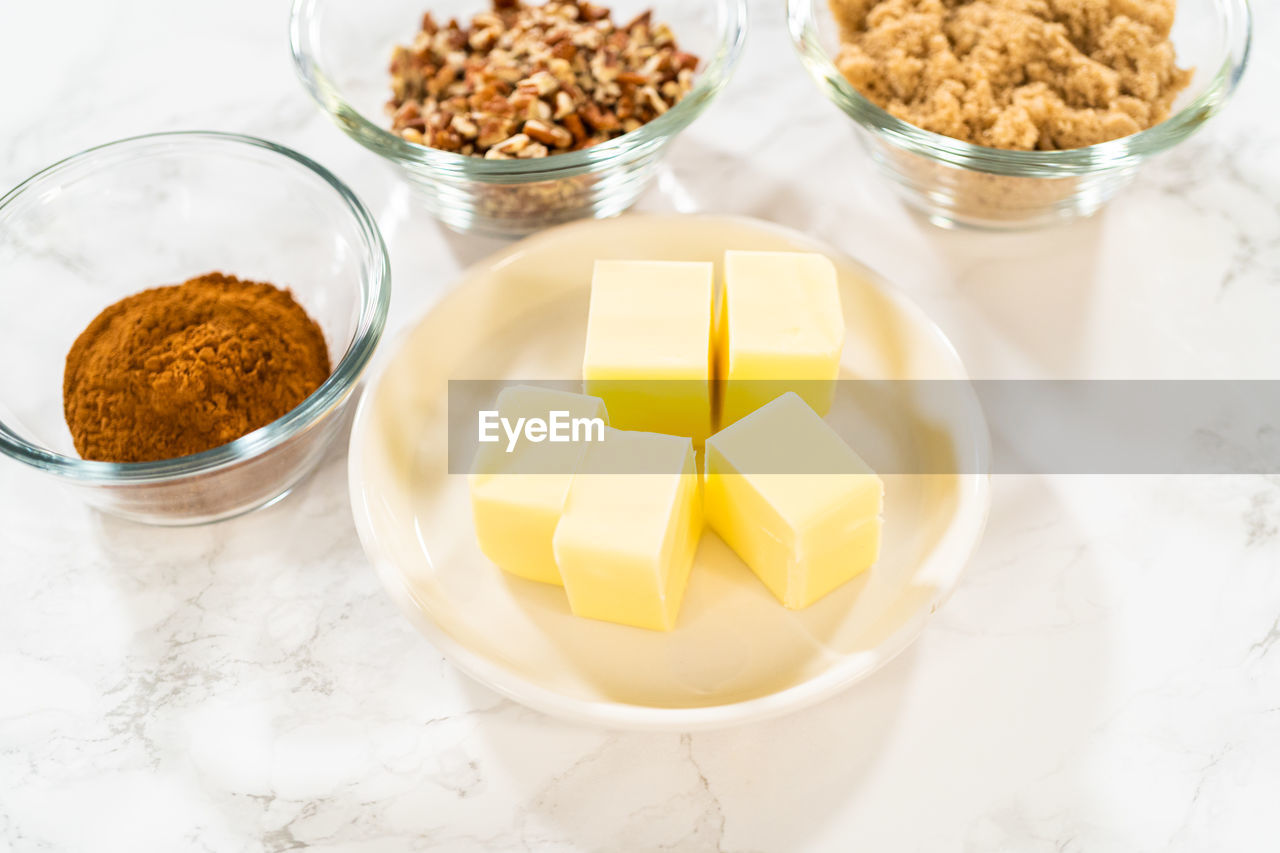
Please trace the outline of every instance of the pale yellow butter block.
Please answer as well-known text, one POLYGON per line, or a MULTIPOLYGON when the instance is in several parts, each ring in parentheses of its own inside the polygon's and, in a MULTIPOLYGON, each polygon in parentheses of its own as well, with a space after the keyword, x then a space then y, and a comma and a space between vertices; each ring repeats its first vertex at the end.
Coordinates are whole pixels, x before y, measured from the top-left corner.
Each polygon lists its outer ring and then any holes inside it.
POLYGON ((711 415, 713 267, 710 263, 597 260, 593 275, 583 367, 584 390, 606 401, 612 424, 616 428, 692 437, 699 446, 712 431, 711 415))
POLYGON ((826 256, 813 253, 727 251, 716 338, 717 377, 725 380, 719 426, 725 427, 788 390, 797 392, 822 416, 829 411, 846 333, 834 265, 826 256))
POLYGON ((870 567, 879 556, 883 482, 853 450, 795 393, 786 393, 706 441, 704 492, 705 519, 787 608, 804 608, 870 567))
MULTIPOLYGON (((475 531, 481 551, 502 569, 519 577, 558 585, 562 583, 552 550, 552 539, 563 510, 572 479, 589 444, 586 428, 579 431, 579 441, 562 443, 519 441, 508 454, 508 437, 499 430, 499 442, 480 444, 470 479, 472 511, 475 531)), ((521 417, 549 419, 553 412, 565 412, 568 418, 609 420, 603 401, 591 396, 527 386, 513 386, 500 392, 496 405, 497 415, 513 420, 521 417)))
POLYGON ((554 551, 573 614, 653 630, 669 630, 675 626, 703 523, 692 442, 689 438, 609 429, 604 442, 589 447, 570 489, 568 500, 554 538, 554 551))

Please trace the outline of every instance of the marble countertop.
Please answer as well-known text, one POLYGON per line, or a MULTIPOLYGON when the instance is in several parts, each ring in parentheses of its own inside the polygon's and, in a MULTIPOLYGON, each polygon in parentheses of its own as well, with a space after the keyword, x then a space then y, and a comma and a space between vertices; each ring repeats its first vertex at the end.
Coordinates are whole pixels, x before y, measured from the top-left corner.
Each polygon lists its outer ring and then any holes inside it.
MULTIPOLYGON (((618 734, 563 724, 509 702, 461 676, 392 608, 362 556, 348 507, 343 447, 336 447, 317 473, 282 504, 228 523, 188 530, 147 529, 94 514, 36 472, 0 461, 0 850, 431 851, 1014 851, 1018 853, 1275 850, 1280 823, 1280 477, 996 477, 989 530, 958 591, 909 651, 864 683, 817 707, 768 723, 692 735, 618 734)), ((1275 377, 1280 357, 1280 123, 1273 92, 1280 77, 1280 7, 1259 3, 1253 65, 1230 108, 1185 146, 1149 165, 1132 188, 1096 218, 1056 230, 1015 235, 940 231, 902 209, 855 145, 846 120, 811 87, 789 46, 778 0, 757 2, 744 62, 723 97, 678 141, 641 210, 709 210, 758 216, 813 233, 884 273, 934 315, 978 377, 1275 377)), ((124 1, 0 5, 0 79, 7 81, 0 125, 0 185, 9 186, 41 166, 95 143, 148 130, 205 127, 254 133, 300 149, 328 165, 360 194, 382 224, 394 262, 393 330, 410 322, 448 287, 458 270, 502 244, 448 234, 416 208, 388 168, 329 124, 295 81, 285 43, 286 0, 230 0, 214 4, 124 1)))

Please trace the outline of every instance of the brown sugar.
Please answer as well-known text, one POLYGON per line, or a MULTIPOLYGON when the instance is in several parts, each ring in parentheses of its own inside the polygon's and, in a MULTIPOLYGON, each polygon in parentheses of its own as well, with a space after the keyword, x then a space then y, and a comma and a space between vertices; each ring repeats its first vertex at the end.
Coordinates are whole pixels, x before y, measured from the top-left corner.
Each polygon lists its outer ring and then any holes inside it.
POLYGON ((1175 0, 830 0, 844 42, 837 60, 838 68, 863 95, 898 118, 925 129, 979 145, 1003 149, 1046 150, 1078 148, 1133 134, 1167 119, 1174 97, 1189 83, 1191 71, 1178 68, 1169 35, 1175 12, 1175 0))
POLYGON ((142 291, 105 308, 78 337, 68 354, 64 376, 64 412, 77 451, 85 459, 115 462, 153 461, 196 453, 230 442, 284 415, 311 394, 330 374, 328 351, 321 330, 286 290, 213 272, 181 284, 142 291))

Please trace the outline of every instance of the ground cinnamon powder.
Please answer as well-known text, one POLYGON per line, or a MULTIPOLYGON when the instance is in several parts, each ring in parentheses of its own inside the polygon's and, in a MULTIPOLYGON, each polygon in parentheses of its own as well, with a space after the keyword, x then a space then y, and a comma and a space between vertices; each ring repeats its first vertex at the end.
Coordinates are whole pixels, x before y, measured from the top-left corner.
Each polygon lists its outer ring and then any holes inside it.
POLYGON ((282 416, 309 396, 330 374, 328 351, 320 328, 286 290, 212 272, 181 284, 146 290, 119 301, 102 311, 77 338, 67 357, 64 378, 64 410, 77 452, 85 459, 116 462, 154 461, 200 452, 234 440, 282 416))
POLYGON ((1190 81, 1191 71, 1178 68, 1169 36, 1175 13, 1175 0, 830 0, 844 42, 836 62, 839 69, 863 95, 893 115, 925 129, 976 144, 1003 149, 1050 150, 1081 147, 1132 134, 1167 119, 1174 98, 1190 81))

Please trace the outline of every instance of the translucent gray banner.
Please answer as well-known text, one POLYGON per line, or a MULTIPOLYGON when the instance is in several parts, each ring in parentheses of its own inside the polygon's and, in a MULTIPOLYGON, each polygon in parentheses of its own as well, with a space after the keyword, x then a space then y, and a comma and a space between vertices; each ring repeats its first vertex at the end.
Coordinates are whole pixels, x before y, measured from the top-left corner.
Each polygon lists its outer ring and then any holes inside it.
MULTIPOLYGON (((834 383, 770 382, 709 383, 678 380, 611 382, 608 392, 624 403, 630 417, 647 409, 646 423, 661 422, 663 407, 679 400, 686 414, 691 401, 703 396, 711 407, 724 400, 768 401, 791 390, 825 410, 824 421, 878 473, 887 475, 986 474, 1151 475, 1280 474, 1280 380, 994 380, 841 380, 834 383)), ((507 387, 520 386, 582 394, 582 381, 464 381, 449 382, 449 471, 456 474, 472 473, 478 454, 496 464, 532 443, 526 424, 515 434, 494 420, 498 397, 507 387), (481 441, 486 411, 490 434, 501 439, 481 441)), ((833 474, 815 453, 763 453, 751 473, 833 474)), ((510 473, 564 473, 575 453, 527 453, 510 473)), ((790 440, 786 428, 774 425, 773 438, 783 446, 790 440)), ((645 473, 647 461, 639 460, 634 473, 645 473)), ((707 411, 712 423, 720 412, 707 411)))

